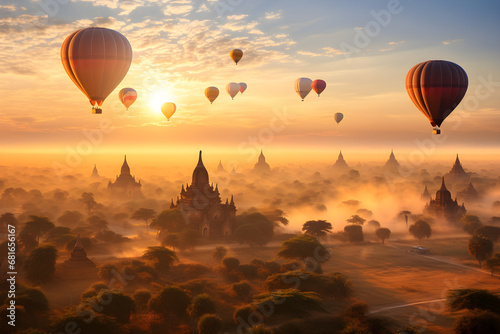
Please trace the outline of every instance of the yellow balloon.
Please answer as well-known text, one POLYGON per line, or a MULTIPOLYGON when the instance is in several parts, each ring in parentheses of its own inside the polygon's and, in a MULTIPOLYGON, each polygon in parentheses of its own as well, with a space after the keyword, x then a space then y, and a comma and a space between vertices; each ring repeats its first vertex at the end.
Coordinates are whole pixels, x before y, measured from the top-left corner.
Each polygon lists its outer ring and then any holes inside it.
POLYGON ((240 61, 243 56, 243 54, 242 50, 238 49, 235 49, 230 52, 230 56, 232 59, 236 64, 237 65, 239 61, 240 61))
POLYGON ((161 110, 165 117, 169 120, 175 112, 176 110, 176 105, 173 103, 169 102, 162 104, 161 110))
POLYGON ((216 87, 209 87, 205 89, 205 95, 210 102, 212 104, 214 100, 218 97, 219 93, 219 89, 216 87))

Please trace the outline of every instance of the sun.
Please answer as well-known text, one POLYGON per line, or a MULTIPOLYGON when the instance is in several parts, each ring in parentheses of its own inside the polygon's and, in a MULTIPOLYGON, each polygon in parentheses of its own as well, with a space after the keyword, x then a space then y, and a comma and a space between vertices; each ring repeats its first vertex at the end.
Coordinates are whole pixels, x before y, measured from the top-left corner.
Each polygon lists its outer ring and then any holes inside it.
POLYGON ((149 97, 148 95, 149 104, 151 111, 156 114, 162 114, 161 110, 161 106, 165 103, 167 102, 171 102, 176 103, 176 98, 174 94, 170 92, 166 91, 163 91, 159 92, 153 92, 149 97))

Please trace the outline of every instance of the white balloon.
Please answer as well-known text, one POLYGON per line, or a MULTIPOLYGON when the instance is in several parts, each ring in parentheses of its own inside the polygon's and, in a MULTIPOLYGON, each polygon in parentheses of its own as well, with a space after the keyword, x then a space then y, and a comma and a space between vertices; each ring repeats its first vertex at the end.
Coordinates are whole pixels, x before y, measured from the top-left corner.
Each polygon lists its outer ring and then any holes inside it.
POLYGON ((240 88, 241 88, 239 84, 237 83, 231 82, 226 85, 226 90, 227 92, 232 98, 234 101, 234 97, 240 92, 240 88))
POLYGON ((312 80, 308 78, 300 78, 295 81, 295 89, 298 94, 302 99, 303 102, 305 98, 309 93, 312 89, 312 80))

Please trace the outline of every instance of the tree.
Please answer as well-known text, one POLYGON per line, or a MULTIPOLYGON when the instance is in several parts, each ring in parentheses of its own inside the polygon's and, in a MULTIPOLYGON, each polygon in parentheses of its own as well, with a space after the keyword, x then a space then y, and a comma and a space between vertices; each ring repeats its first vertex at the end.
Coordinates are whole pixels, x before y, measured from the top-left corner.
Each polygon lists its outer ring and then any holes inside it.
POLYGON ((89 217, 86 220, 89 226, 95 231, 99 231, 101 232, 107 229, 108 229, 108 222, 104 219, 97 215, 93 215, 89 217))
POLYGON ((141 313, 146 310, 147 310, 147 305, 149 301, 151 298, 151 292, 148 290, 143 289, 139 289, 134 292, 133 298, 135 302, 136 308, 137 313, 141 313))
POLYGON ((89 214, 94 210, 97 205, 97 203, 94 198, 94 194, 90 192, 84 192, 81 197, 80 200, 86 207, 87 210, 89 214))
POLYGON ((491 293, 486 290, 480 289, 456 289, 448 291, 447 299, 451 309, 455 311, 466 309, 470 310, 477 309, 490 311, 496 313, 500 315, 500 297, 497 296, 491 293))
POLYGON ((222 263, 227 270, 230 271, 235 270, 239 267, 240 263, 239 259, 238 259, 234 257, 225 257, 222 261, 222 263))
POLYGON ((25 230, 29 233, 33 234, 37 238, 37 242, 39 245, 40 237, 41 235, 46 233, 52 229, 54 228, 54 224, 46 217, 42 217, 31 215, 29 220, 26 224, 23 230, 25 230))
POLYGON ((221 262, 223 258, 227 255, 228 251, 226 247, 222 246, 218 246, 211 252, 212 256, 217 262, 221 262))
POLYGON ((57 316, 52 320, 51 331, 53 333, 67 333, 68 328, 74 328, 70 330, 74 333, 91 333, 122 334, 127 332, 122 325, 109 316, 97 313, 95 315, 92 319, 92 321, 88 321, 90 317, 86 314, 80 315, 76 313, 76 311, 71 310, 66 313, 57 316), (68 327, 69 323, 73 327, 68 327))
POLYGON ((464 231, 471 235, 473 235, 476 229, 477 229, 483 225, 478 216, 467 214, 465 214, 460 220, 460 221, 463 225, 463 227, 464 231))
POLYGON ((158 261, 156 263, 158 270, 164 271, 168 271, 169 267, 175 262, 179 260, 175 252, 171 250, 164 247, 156 246, 152 246, 147 249, 142 258, 158 261))
POLYGON ((179 239, 179 235, 176 233, 170 233, 166 235, 161 242, 162 246, 164 246, 171 247, 175 252, 175 249, 179 247, 180 242, 179 239))
POLYGON ((190 304, 187 309, 188 314, 193 318, 196 319, 202 318, 201 317, 206 314, 211 314, 215 313, 216 307, 215 303, 208 294, 202 294, 193 298, 190 304))
POLYGON ((496 253, 496 254, 486 261, 486 268, 490 269, 491 270, 491 274, 493 275, 496 268, 500 268, 500 253, 496 253))
POLYGON ((488 311, 484 311, 474 310, 475 311, 470 311, 465 314, 456 320, 454 329, 456 334, 485 334, 500 333, 500 317, 494 313, 488 311))
POLYGON ((390 229, 386 228, 380 228, 376 230, 376 234, 377 238, 379 238, 382 242, 384 244, 386 239, 390 239, 389 238, 391 234, 391 233, 390 229))
POLYGON ((274 311, 273 315, 281 315, 296 318, 308 318, 311 312, 327 312, 322 305, 322 300, 317 293, 311 292, 304 292, 294 289, 287 289, 283 290, 279 290, 268 293, 255 296, 253 306, 257 309, 268 309, 270 305, 274 305, 274 311), (278 303, 274 301, 280 301, 278 303))
POLYGON ((316 221, 307 221, 303 226, 302 231, 305 231, 305 233, 316 237, 320 237, 325 236, 332 231, 332 224, 328 222, 325 220, 318 220, 316 221))
POLYGON ((408 220, 409 214, 410 216, 412 212, 411 212, 407 210, 405 210, 401 211, 398 215, 400 217, 404 218, 404 219, 406 223, 406 228, 408 228, 408 220))
POLYGON ((429 238, 431 236, 432 232, 430 225, 426 222, 422 220, 417 220, 414 224, 410 225, 409 231, 414 237, 420 241, 421 240, 425 238, 429 238))
POLYGON ((98 276, 105 282, 109 282, 119 274, 118 269, 115 265, 111 264, 107 264, 100 266, 98 269, 98 276))
POLYGON ((33 250, 26 261, 25 266, 27 273, 27 278, 31 281, 35 283, 44 283, 50 280, 54 276, 56 260, 58 256, 57 250, 54 246, 50 245, 43 245, 33 250))
POLYGON ((250 245, 254 244, 259 245, 266 245, 271 239, 273 237, 275 224, 265 216, 258 212, 254 213, 245 213, 236 217, 235 222, 235 228, 233 234, 234 239, 241 243, 246 243, 250 245))
POLYGON ((182 250, 189 249, 194 249, 200 243, 201 237, 199 232, 195 230, 191 229, 185 229, 179 233, 178 236, 179 241, 178 248, 182 250))
POLYGON ((244 300, 249 298, 251 293, 252 289, 251 285, 247 282, 241 282, 237 283, 234 283, 232 287, 233 290, 239 298, 244 299, 244 300))
POLYGON ((22 253, 26 254, 30 252, 38 246, 38 243, 35 235, 29 231, 25 229, 23 229, 20 233, 17 238, 17 246, 22 253))
POLYGON ((172 233, 180 232, 185 227, 186 223, 183 215, 181 211, 177 209, 173 209, 169 210, 166 210, 162 212, 150 223, 150 227, 157 230, 157 239, 159 234, 167 232, 172 233))
POLYGON ((81 224, 83 217, 83 216, 80 212, 76 211, 65 211, 57 220, 58 223, 65 226, 77 226, 81 224))
POLYGON ((469 240, 468 249, 470 255, 474 256, 478 261, 480 269, 481 267, 481 262, 490 258, 493 253, 493 242, 489 239, 484 236, 480 235, 475 235, 469 240))
POLYGON ((349 240, 349 242, 363 242, 364 239, 362 226, 353 224, 354 225, 347 225, 344 227, 344 231, 347 236, 349 240))
POLYGON ((290 259, 299 259, 303 260, 307 258, 313 258, 318 263, 326 262, 329 259, 330 255, 324 246, 315 238, 311 236, 307 235, 298 235, 284 242, 283 243, 278 253, 278 256, 283 258, 290 259))
POLYGON ((3 214, 0 217, 0 226, 2 226, 2 231, 6 231, 8 225, 15 226, 17 226, 18 222, 14 215, 14 214, 8 212, 3 214))
POLYGON ((220 334, 222 333, 224 328, 222 319, 219 317, 213 314, 205 314, 198 322, 198 333, 201 334, 220 334))
POLYGON ((125 324, 130 323, 130 317, 131 313, 135 311, 135 305, 134 301, 131 297, 124 294, 122 292, 106 290, 101 290, 98 295, 92 298, 89 302, 92 305, 99 305, 102 307, 95 309, 100 313, 108 315, 114 318, 119 322, 125 324))
POLYGON ((476 235, 482 235, 489 239, 494 243, 498 242, 500 238, 500 227, 486 225, 476 229, 474 233, 476 235))
POLYGON ((366 219, 363 218, 358 215, 353 215, 348 219, 345 221, 350 224, 363 225, 365 223, 366 219))
POLYGON ((137 209, 132 215, 131 218, 135 220, 142 220, 145 222, 146 226, 146 231, 148 234, 148 220, 152 219, 156 214, 156 212, 154 210, 145 208, 139 208, 141 209, 137 209))
POLYGON ((62 226, 56 226, 48 233, 46 238, 45 241, 47 243, 53 244, 57 247, 61 247, 66 245, 68 242, 74 238, 74 236, 70 228, 62 226))
POLYGON ((367 224, 366 228, 370 230, 375 231, 379 228, 381 227, 380 222, 376 220, 371 220, 367 222, 367 224))
POLYGON ((172 315, 178 317, 182 317, 186 315, 186 311, 190 303, 190 299, 186 292, 180 288, 176 286, 165 286, 157 295, 150 299, 149 304, 149 308, 150 310, 162 315, 166 318, 172 315))

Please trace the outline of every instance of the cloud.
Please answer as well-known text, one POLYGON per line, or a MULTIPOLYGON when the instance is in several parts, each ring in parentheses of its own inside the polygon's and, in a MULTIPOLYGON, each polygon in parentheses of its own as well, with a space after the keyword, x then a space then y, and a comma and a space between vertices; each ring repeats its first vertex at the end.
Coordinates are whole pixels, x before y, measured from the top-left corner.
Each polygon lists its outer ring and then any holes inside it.
POLYGON ((463 41, 463 39, 455 39, 453 40, 449 39, 444 41, 443 40, 442 44, 447 45, 454 43, 463 41))
POLYGON ((266 12, 264 16, 264 18, 269 20, 278 19, 282 18, 282 10, 280 10, 276 12, 266 12))
POLYGON ((325 47, 322 49, 326 52, 324 53, 336 55, 342 55, 346 53, 341 50, 330 47, 325 47))
POLYGON ((240 14, 242 15, 232 15, 227 17, 228 20, 241 20, 249 16, 245 14, 240 14))
POLYGON ((308 51, 298 51, 297 54, 306 56, 315 57, 324 56, 321 54, 315 53, 308 51))
POLYGON ((389 45, 394 45, 403 44, 407 42, 405 41, 401 41, 397 42, 391 42, 387 44, 389 45))

